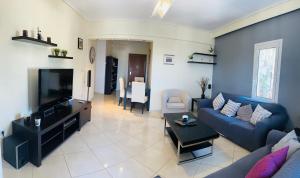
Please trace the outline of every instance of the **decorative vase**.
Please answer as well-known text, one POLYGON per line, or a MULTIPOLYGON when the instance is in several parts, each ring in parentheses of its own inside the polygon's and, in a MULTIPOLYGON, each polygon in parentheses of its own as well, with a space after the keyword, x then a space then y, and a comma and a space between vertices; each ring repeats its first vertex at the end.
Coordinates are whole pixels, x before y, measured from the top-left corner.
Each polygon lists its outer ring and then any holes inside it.
POLYGON ((205 99, 205 89, 202 89, 201 99, 205 99))

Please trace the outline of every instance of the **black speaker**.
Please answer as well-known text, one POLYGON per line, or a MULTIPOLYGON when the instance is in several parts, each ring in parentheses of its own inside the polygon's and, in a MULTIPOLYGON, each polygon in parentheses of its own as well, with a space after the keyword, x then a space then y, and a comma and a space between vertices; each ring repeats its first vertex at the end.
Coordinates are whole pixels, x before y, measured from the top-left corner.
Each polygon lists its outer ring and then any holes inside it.
POLYGON ((87 87, 91 87, 91 70, 88 71, 87 80, 87 87))
POLYGON ((29 156, 28 140, 16 137, 17 136, 9 136, 3 139, 3 154, 4 160, 11 164, 11 165, 17 169, 21 168, 23 166, 28 162, 29 156))

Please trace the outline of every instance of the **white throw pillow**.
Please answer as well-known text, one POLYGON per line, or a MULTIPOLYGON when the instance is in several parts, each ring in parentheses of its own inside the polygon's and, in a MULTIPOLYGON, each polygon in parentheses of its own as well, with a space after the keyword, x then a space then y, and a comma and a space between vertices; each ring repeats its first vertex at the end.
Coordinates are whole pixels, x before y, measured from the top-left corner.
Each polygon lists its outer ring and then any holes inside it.
POLYGON ((232 101, 232 100, 229 99, 228 103, 227 103, 221 111, 221 113, 229 117, 235 116, 237 112, 240 107, 241 103, 237 103, 232 101))
POLYGON ((225 100, 222 94, 223 93, 219 93, 217 97, 213 100, 213 106, 214 110, 218 110, 222 108, 225 103, 225 100))
POLYGON ((256 123, 262 120, 271 116, 272 114, 272 113, 262 107, 258 104, 254 112, 253 113, 251 118, 250 121, 253 125, 256 125, 256 123))
POLYGON ((168 99, 168 103, 182 103, 182 101, 180 97, 173 96, 168 99))
POLYGON ((290 132, 284 137, 276 144, 272 147, 272 152, 278 151, 279 150, 285 147, 289 146, 288 155, 287 154, 287 159, 289 159, 293 153, 295 153, 299 148, 300 150, 300 144, 298 140, 298 138, 295 132, 295 130, 294 130, 290 132))

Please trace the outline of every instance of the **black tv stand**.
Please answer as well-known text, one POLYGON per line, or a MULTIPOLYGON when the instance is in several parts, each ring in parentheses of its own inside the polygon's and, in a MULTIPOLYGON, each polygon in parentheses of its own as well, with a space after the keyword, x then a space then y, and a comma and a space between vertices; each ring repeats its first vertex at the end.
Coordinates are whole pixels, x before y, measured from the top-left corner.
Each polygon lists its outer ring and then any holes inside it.
POLYGON ((34 118, 30 119, 29 121, 25 119, 20 119, 12 122, 13 135, 29 140, 29 161, 33 164, 39 167, 41 165, 42 159, 46 157, 50 153, 61 144, 75 132, 80 130, 83 125, 87 122, 91 120, 91 102, 88 102, 74 99, 69 101, 69 105, 62 108, 55 108, 54 113, 46 117, 42 117, 41 126, 37 128, 34 124, 34 118))

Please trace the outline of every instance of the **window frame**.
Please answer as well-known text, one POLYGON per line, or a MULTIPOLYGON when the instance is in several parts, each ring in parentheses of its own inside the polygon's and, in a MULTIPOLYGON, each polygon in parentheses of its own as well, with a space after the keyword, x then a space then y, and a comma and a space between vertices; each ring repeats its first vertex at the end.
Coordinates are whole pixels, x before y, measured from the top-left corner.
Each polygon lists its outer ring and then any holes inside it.
POLYGON ((280 80, 281 63, 282 53, 282 49, 283 39, 280 39, 276 40, 259 43, 254 44, 254 59, 253 70, 252 89, 252 97, 263 101, 270 102, 278 103, 279 86, 280 80), (276 53, 275 66, 274 75, 273 94, 273 98, 271 99, 266 98, 257 96, 258 75, 259 67, 259 58, 260 50, 266 49, 270 49, 271 48, 277 48, 276 53))

